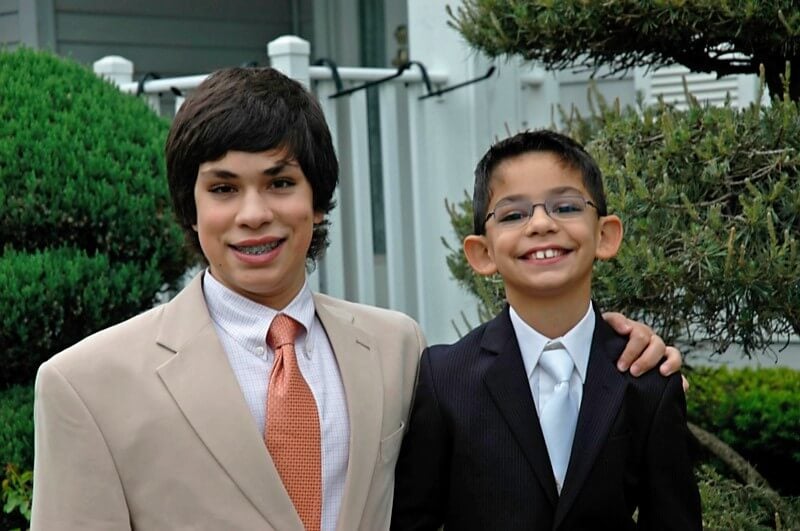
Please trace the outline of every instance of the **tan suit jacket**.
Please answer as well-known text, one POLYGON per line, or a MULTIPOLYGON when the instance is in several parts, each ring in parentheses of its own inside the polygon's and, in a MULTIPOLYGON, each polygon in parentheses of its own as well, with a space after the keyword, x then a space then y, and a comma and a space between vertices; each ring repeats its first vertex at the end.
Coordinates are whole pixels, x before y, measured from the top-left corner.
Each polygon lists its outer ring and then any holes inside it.
MULTIPOLYGON (((34 496, 31 530, 77 530, 301 530, 302 524, 284 488, 217 337, 203 297, 200 275, 170 302, 92 336, 43 363, 36 380, 34 496)), ((351 431, 347 474, 337 529, 342 530, 388 530, 392 501, 395 463, 407 421, 423 339, 417 323, 405 315, 315 294, 316 311, 333 347, 345 389, 351 431)))

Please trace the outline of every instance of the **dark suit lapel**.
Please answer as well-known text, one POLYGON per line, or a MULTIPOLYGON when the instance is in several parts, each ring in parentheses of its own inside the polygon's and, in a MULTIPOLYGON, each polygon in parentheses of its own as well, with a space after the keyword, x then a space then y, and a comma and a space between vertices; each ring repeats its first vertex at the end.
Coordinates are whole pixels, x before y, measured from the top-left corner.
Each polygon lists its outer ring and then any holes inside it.
POLYGON ((556 512, 554 528, 559 525, 574 502, 601 449, 605 444, 609 431, 615 420, 626 389, 626 377, 616 369, 616 362, 626 344, 625 340, 616 335, 596 309, 596 321, 589 360, 570 461, 556 512))
POLYGON ((510 319, 507 305, 501 314, 488 323, 481 344, 486 354, 497 358, 484 375, 484 381, 494 402, 500 411, 551 502, 555 505, 558 498, 554 479, 538 417, 516 337, 510 319))
POLYGON ((203 297, 200 278, 199 274, 190 285, 164 307, 157 343, 176 354, 156 370, 170 394, 205 446, 243 493, 275 529, 301 529, 302 525, 270 457, 242 395, 238 383, 216 334, 203 297))

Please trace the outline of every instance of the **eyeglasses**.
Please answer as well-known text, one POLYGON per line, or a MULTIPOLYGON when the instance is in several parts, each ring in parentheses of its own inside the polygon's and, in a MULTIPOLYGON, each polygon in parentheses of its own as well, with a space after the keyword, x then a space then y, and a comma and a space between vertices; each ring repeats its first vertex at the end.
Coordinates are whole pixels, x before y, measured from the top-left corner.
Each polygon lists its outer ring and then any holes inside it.
POLYGON ((496 205, 494 210, 488 213, 484 221, 485 224, 493 215, 499 227, 513 227, 526 224, 532 216, 537 206, 543 206, 547 215, 556 220, 570 220, 580 217, 586 209, 587 205, 597 208, 594 203, 577 194, 567 196, 559 196, 546 199, 544 202, 534 203, 526 199, 519 199, 502 201, 496 205))

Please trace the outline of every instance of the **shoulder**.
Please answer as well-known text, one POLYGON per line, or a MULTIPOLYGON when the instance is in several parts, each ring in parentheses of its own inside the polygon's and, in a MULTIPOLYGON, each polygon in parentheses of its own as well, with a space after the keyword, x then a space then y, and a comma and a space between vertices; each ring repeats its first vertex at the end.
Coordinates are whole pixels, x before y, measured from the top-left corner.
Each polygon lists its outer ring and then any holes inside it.
POLYGON ((44 365, 54 366, 61 370, 66 370, 73 365, 89 362, 99 356, 108 356, 127 352, 144 342, 153 343, 163 309, 163 305, 151 309, 122 322, 89 335, 81 341, 50 358, 44 365))
POLYGON ((492 321, 480 325, 469 332, 454 343, 433 345, 427 348, 424 355, 433 370, 458 368, 459 367, 467 368, 473 365, 476 359, 480 357, 483 350, 484 337, 492 321))
POLYGON ((359 303, 352 302, 319 293, 313 293, 314 301, 316 306, 322 306, 327 310, 339 313, 344 312, 351 315, 358 320, 360 324, 367 326, 373 325, 384 326, 406 330, 410 329, 419 330, 419 324, 409 316, 401 312, 359 303))

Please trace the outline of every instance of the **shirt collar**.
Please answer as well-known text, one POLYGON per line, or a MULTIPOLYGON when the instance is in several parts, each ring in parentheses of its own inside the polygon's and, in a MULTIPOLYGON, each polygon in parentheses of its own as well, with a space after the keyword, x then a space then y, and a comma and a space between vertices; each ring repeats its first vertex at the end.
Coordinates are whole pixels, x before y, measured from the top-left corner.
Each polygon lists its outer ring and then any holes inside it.
POLYGON ((551 342, 560 341, 572 359, 578 372, 582 383, 586 381, 586 375, 596 319, 591 301, 586 313, 582 319, 564 335, 558 338, 550 339, 543 335, 526 323, 511 306, 509 311, 510 317, 517 339, 528 379, 530 379, 546 345, 551 342))
MULTIPOLYGON (((266 336, 273 319, 280 313, 284 313, 302 324, 305 329, 296 340, 303 341, 311 329, 315 316, 315 308, 312 293, 306 281, 297 295, 286 307, 279 311, 251 300, 233 291, 214 278, 207 268, 202 278, 204 295, 212 320, 236 341, 251 352, 258 352, 258 349, 266 347, 266 336)), ((305 349, 306 355, 310 355, 309 349, 305 349)))

